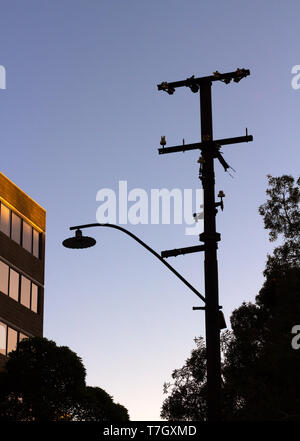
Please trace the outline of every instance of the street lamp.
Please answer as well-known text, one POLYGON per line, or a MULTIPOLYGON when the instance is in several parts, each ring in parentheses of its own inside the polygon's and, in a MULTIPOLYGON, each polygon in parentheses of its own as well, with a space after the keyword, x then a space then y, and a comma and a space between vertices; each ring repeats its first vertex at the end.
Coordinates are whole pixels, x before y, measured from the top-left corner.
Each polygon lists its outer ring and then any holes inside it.
POLYGON ((82 230, 78 229, 75 232, 75 237, 68 238, 63 241, 63 245, 67 248, 76 249, 82 249, 91 247, 95 245, 97 241, 93 238, 87 236, 83 236, 81 231, 82 230))
POLYGON ((97 227, 107 227, 119 230, 128 235, 136 241, 145 248, 158 259, 189 288, 202 300, 205 302, 205 298, 199 292, 196 288, 195 288, 179 273, 154 250, 139 238, 128 230, 124 228, 114 224, 106 223, 91 223, 93 224, 88 224, 70 227, 70 230, 75 230, 75 236, 65 239, 62 243, 63 247, 74 249, 79 249, 88 248, 96 244, 96 240, 88 236, 83 236, 81 230, 86 228, 97 227))
MULTIPOLYGON (((161 256, 154 250, 139 238, 128 230, 115 224, 105 223, 94 223, 75 226, 68 228, 71 230, 75 230, 75 236, 66 239, 61 243, 64 247, 72 249, 80 249, 92 247, 96 244, 96 240, 88 236, 84 236, 81 230, 86 228, 97 227, 107 227, 119 230, 128 235, 146 249, 158 259, 190 289, 195 294, 206 304, 206 298, 193 286, 163 258, 172 255, 186 254, 188 252, 192 252, 189 250, 193 247, 193 251, 200 251, 204 245, 174 250, 166 252, 161 252, 161 256)), ((223 306, 218 306, 218 322, 217 327, 219 332, 222 329, 226 328, 226 324, 223 312, 221 310, 223 306)), ((193 307, 193 310, 206 310, 206 306, 202 307, 193 307)))

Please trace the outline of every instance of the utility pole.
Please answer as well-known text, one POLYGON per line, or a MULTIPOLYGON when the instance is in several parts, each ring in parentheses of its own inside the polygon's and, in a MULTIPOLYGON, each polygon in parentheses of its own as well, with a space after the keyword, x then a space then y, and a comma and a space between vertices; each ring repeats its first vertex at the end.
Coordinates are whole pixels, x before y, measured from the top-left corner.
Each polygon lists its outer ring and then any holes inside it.
POLYGON ((222 420, 221 409, 221 369, 220 346, 220 330, 226 326, 219 302, 218 285, 218 272, 217 253, 218 243, 221 239, 220 234, 216 232, 216 219, 217 207, 223 208, 223 202, 224 192, 219 192, 220 202, 215 202, 215 192, 214 159, 217 158, 226 171, 230 167, 224 159, 220 151, 221 146, 236 143, 253 141, 253 137, 249 136, 246 128, 246 136, 223 139, 213 140, 212 107, 211 90, 212 82, 221 81, 227 84, 232 80, 237 83, 243 78, 250 75, 250 71, 245 69, 237 69, 237 71, 221 74, 217 71, 211 76, 197 78, 191 77, 185 80, 170 83, 164 82, 158 85, 158 89, 172 95, 177 87, 189 87, 193 93, 200 93, 201 135, 201 143, 187 144, 165 148, 166 142, 165 137, 160 138, 162 147, 158 149, 159 154, 188 151, 197 149, 201 151, 199 178, 202 182, 204 197, 204 231, 200 236, 200 240, 204 245, 178 249, 162 252, 161 256, 165 258, 182 254, 204 251, 205 297, 205 307, 196 307, 192 309, 205 309, 205 317, 207 362, 208 408, 207 421, 218 421, 222 420))

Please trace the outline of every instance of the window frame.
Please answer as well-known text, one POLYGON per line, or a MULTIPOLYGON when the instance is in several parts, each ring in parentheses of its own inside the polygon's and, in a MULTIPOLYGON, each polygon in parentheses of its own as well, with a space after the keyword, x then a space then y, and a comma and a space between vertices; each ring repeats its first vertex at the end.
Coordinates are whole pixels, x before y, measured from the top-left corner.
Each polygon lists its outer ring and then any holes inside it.
POLYGON ((21 245, 22 241, 22 228, 23 220, 18 214, 11 210, 10 209, 11 214, 10 219, 10 237, 13 241, 19 245, 21 245), (19 233, 20 237, 19 238, 19 242, 12 237, 13 227, 13 216, 14 216, 20 220, 20 228, 19 233))
POLYGON ((9 289, 10 279, 9 281, 10 277, 10 266, 5 262, 1 260, 0 259, 0 264, 2 264, 8 267, 8 272, 7 287, 7 291, 6 293, 2 291, 0 292, 3 294, 9 296, 9 289))
POLYGON ((1 201, 0 208, 0 231, 8 237, 11 238, 11 216, 12 210, 6 205, 1 201), (5 234, 7 233, 3 231, 1 227, 2 221, 2 206, 4 206, 9 212, 9 234, 5 234))
POLYGON ((22 274, 21 275, 21 280, 20 299, 20 304, 28 309, 30 309, 31 303, 31 285, 32 281, 26 276, 22 274), (27 301, 26 304, 21 302, 27 300, 27 293, 25 293, 25 289, 23 290, 22 291, 22 287, 26 288, 26 284, 28 286, 29 283, 29 285, 29 306, 27 306, 27 301), (21 282, 24 280, 24 283, 21 282), (23 297, 22 295, 23 292, 23 297), (28 283, 26 282, 30 282, 28 283), (26 294, 26 298, 25 296, 26 294))
POLYGON ((37 229, 30 223, 0 200, 0 231, 28 252, 34 257, 40 260, 41 258, 41 232, 37 229), (1 220, 2 206, 9 210, 9 234, 5 234, 7 233, 1 230, 1 220), (19 242, 12 238, 12 219, 13 215, 20 219, 20 240, 19 242), (24 229, 24 223, 31 228, 31 233, 30 235, 31 239, 30 250, 24 247, 23 235, 24 229), (37 235, 37 252, 38 256, 34 255, 34 231, 37 235))
POLYGON ((35 258, 40 259, 41 253, 41 234, 38 230, 33 227, 32 230, 32 254, 35 258), (37 257, 34 253, 34 233, 38 234, 37 235, 37 257))
POLYGON ((27 309, 32 311, 35 314, 40 314, 41 290, 42 286, 37 282, 28 277, 27 275, 17 270, 17 268, 12 267, 4 261, 0 259, 0 265, 2 264, 8 268, 8 274, 7 293, 1 293, 5 295, 21 305, 27 309), (12 271, 18 275, 18 294, 17 299, 10 295, 11 281, 11 277, 12 271), (22 278, 25 279, 24 285, 26 286, 26 280, 29 284, 29 305, 22 303, 22 278), (36 312, 33 308, 33 286, 37 287, 36 288, 36 312))
POLYGON ((40 296, 39 291, 40 293, 40 286, 35 283, 31 281, 30 304, 30 310, 36 314, 39 314, 39 302, 40 296), (32 305, 33 291, 33 285, 36 286, 36 311, 32 309, 32 305))
POLYGON ((20 303, 21 285, 21 274, 19 272, 12 268, 8 265, 9 267, 9 271, 8 288, 8 297, 10 297, 10 298, 18 303, 20 303), (11 271, 14 271, 17 275, 18 273, 18 300, 17 300, 13 297, 10 294, 10 288, 11 282, 10 284, 11 275, 11 271))
POLYGON ((0 355, 7 356, 7 339, 8 333, 7 328, 8 330, 8 325, 4 322, 1 320, 0 319, 0 324, 5 326, 5 345, 4 352, 6 353, 2 354, 2 352, 0 355))
POLYGON ((7 325, 7 338, 6 351, 6 355, 7 355, 11 352, 17 349, 19 337, 19 331, 14 328, 11 327, 7 325), (9 337, 12 333, 12 332, 16 334, 16 344, 14 349, 12 349, 8 352, 9 337))
POLYGON ((21 341, 26 338, 30 338, 30 336, 22 330, 14 328, 14 327, 8 325, 5 321, 1 320, 0 321, 0 325, 4 325, 6 330, 5 341, 5 354, 0 354, 1 355, 7 357, 11 351, 9 353, 8 350, 8 339, 9 329, 16 332, 17 334, 17 339, 16 348, 11 350, 17 350, 20 342, 21 341), (24 336, 22 340, 20 340, 20 334, 22 334, 24 336))
POLYGON ((33 229, 32 225, 31 225, 23 219, 22 225, 23 223, 22 233, 24 233, 24 224, 28 227, 30 228, 30 233, 28 235, 28 239, 30 236, 30 246, 31 247, 25 248, 24 243, 24 234, 22 234, 22 246, 25 250, 31 254, 34 254, 32 253, 33 245, 33 229), (30 248, 30 251, 29 249, 30 248))

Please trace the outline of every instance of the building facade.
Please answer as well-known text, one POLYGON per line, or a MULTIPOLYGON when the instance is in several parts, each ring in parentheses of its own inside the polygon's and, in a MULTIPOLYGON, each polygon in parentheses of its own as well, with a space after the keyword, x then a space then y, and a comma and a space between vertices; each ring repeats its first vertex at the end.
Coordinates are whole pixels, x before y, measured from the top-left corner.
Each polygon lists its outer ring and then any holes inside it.
POLYGON ((44 209, 0 172, 0 370, 4 365, 8 354, 17 347, 18 342, 27 337, 34 336, 43 336, 44 285, 45 234, 46 226, 46 213, 44 209))

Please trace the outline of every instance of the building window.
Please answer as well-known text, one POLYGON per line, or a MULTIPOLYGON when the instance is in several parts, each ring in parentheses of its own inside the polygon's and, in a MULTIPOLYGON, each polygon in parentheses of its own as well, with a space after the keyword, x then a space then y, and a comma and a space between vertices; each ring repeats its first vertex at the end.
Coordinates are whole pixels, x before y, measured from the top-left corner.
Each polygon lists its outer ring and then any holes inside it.
POLYGON ((11 239, 12 239, 19 244, 21 244, 21 218, 14 213, 12 211, 11 228, 11 239))
POLYGON ((1 231, 7 235, 10 236, 10 209, 1 203, 1 210, 0 227, 1 231))
POLYGON ((31 310, 36 313, 38 312, 38 286, 36 284, 32 283, 31 296, 31 310))
POLYGON ((10 268, 9 287, 9 297, 10 297, 17 301, 19 300, 19 273, 10 268))
POLYGON ((4 262, 0 261, 0 291, 5 294, 8 294, 8 275, 9 267, 4 262))
POLYGON ((0 291, 5 294, 8 294, 10 298, 20 303, 24 306, 32 310, 33 312, 38 313, 39 305, 39 295, 40 290, 38 285, 23 275, 20 274, 16 271, 0 260, 0 291))
POLYGON ((28 336, 20 332, 19 335, 19 343, 24 339, 28 338, 28 336))
POLYGON ((29 337, 23 333, 16 330, 8 326, 4 323, 0 321, 0 354, 7 356, 9 353, 17 348, 18 343, 22 341, 24 339, 29 337))
POLYGON ((7 333, 7 325, 1 322, 0 323, 0 354, 5 355, 6 355, 7 333))
POLYGON ((33 229, 33 255, 38 258, 39 258, 40 242, 40 234, 37 230, 33 229))
POLYGON ((0 230, 13 240, 19 244, 28 251, 38 258, 40 257, 40 233, 19 216, 16 214, 2 203, 0 205, 0 230))
POLYGON ((31 253, 32 251, 32 228, 29 224, 24 221, 23 222, 23 230, 22 241, 22 245, 25 249, 31 253))
POLYGON ((30 285, 31 283, 29 279, 22 275, 21 278, 21 294, 20 303, 24 306, 28 308, 30 308, 30 285))
POLYGON ((16 349, 18 341, 18 332, 15 330, 9 327, 8 326, 7 348, 7 354, 16 349))

